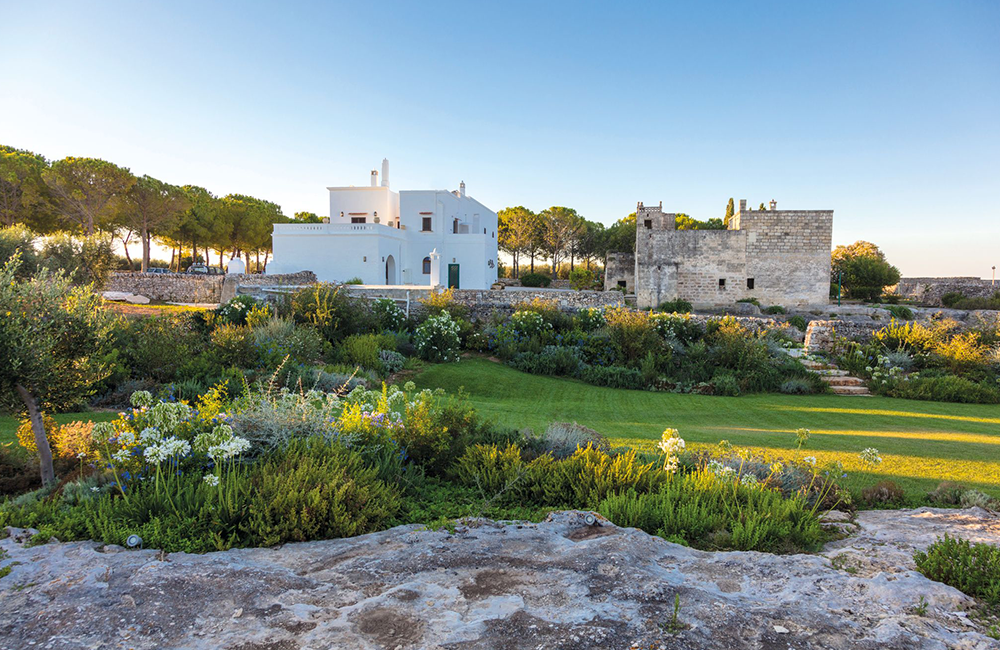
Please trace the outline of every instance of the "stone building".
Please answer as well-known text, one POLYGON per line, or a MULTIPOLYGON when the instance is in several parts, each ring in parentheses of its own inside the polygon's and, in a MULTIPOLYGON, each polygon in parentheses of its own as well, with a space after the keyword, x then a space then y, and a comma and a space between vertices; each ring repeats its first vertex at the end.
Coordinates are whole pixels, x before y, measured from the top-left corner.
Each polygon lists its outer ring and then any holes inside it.
MULTIPOLYGON (((668 300, 685 299, 698 308, 729 305, 740 299, 754 297, 765 305, 823 304, 829 300, 833 210, 778 210, 773 200, 767 210, 748 210, 745 199, 740 199, 737 211, 726 230, 676 230, 675 213, 664 213, 661 206, 637 205, 636 220, 637 227, 634 272, 634 289, 638 307, 654 307, 668 300)), ((606 288, 612 288, 627 280, 609 273, 606 277, 606 288)))

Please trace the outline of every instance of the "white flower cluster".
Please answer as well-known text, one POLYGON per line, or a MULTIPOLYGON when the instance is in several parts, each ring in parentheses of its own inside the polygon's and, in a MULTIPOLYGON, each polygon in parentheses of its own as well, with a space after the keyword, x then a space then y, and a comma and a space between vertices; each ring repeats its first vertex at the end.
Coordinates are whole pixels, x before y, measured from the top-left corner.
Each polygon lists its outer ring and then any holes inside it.
POLYGON ((543 331, 552 329, 552 324, 546 322, 542 316, 538 313, 533 311, 515 311, 511 317, 511 322, 517 332, 529 336, 535 335, 543 331))
POLYGON ((679 466, 679 454, 685 449, 686 443, 681 437, 680 439, 678 430, 670 428, 666 428, 663 433, 660 441, 657 446, 665 456, 664 466, 663 469, 670 473, 676 472, 679 466))
POLYGON ((809 465, 815 467, 818 460, 814 457, 811 456, 803 458, 803 462, 804 462, 809 465))
POLYGON ((220 481, 218 476, 212 474, 208 474, 203 477, 205 483, 210 486, 214 487, 218 486, 220 481))
POLYGON ((147 461, 157 465, 175 456, 182 457, 191 452, 191 444, 174 436, 171 436, 149 445, 145 447, 143 454, 147 461))
POLYGON ((730 480, 735 478, 737 474, 736 470, 716 460, 712 460, 707 463, 706 469, 720 479, 726 480, 730 480))
POLYGON ((436 316, 431 316, 418 327, 414 337, 414 344, 418 351, 426 358, 432 361, 441 361, 448 362, 458 360, 460 349, 459 324, 453 320, 448 312, 443 312, 436 316))
POLYGON ((746 473, 741 476, 740 483, 743 485, 749 487, 756 487, 760 485, 759 481, 755 475, 746 473))
POLYGON ((185 404, 178 402, 159 402, 149 411, 148 418, 151 425, 165 432, 173 432, 180 423, 188 419, 192 414, 192 409, 185 404))
POLYGON ((883 461, 877 449, 872 447, 864 449, 859 455, 864 465, 875 466, 881 464, 883 461))
POLYGON ((150 407, 153 403, 153 396, 149 391, 141 390, 133 393, 130 398, 130 402, 134 407, 139 408, 150 407))
POLYGON ((218 424, 212 431, 198 435, 195 440, 195 448, 206 453, 209 458, 218 461, 230 459, 248 450, 251 446, 249 441, 242 437, 234 435, 232 427, 226 424, 218 424))

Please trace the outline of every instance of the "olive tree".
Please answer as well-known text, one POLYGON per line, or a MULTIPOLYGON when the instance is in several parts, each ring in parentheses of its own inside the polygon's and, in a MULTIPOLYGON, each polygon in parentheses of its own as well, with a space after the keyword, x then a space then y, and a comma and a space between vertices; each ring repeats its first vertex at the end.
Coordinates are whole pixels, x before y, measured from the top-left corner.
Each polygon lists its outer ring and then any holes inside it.
POLYGON ((18 279, 17 272, 21 263, 20 254, 16 254, 0 268, 0 406, 11 412, 28 414, 39 456, 42 482, 49 485, 54 479, 53 459, 42 417, 43 411, 69 406, 90 394, 92 386, 108 374, 101 360, 114 318, 100 306, 100 298, 88 287, 75 287, 65 275, 44 270, 27 279, 18 279))

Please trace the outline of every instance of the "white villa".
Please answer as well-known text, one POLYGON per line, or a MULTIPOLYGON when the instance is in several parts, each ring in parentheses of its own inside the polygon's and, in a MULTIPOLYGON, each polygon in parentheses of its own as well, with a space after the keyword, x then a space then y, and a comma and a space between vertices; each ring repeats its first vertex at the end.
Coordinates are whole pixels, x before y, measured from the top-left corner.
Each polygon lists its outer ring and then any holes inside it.
POLYGON ((458 191, 436 190, 411 190, 396 192, 389 189, 388 161, 383 159, 380 185, 377 170, 372 170, 370 187, 330 187, 330 217, 320 224, 289 223, 273 225, 273 259, 267 266, 268 275, 312 270, 320 281, 343 282, 357 277, 366 285, 445 286, 466 289, 488 289, 498 278, 497 214, 466 194, 464 181, 458 191))

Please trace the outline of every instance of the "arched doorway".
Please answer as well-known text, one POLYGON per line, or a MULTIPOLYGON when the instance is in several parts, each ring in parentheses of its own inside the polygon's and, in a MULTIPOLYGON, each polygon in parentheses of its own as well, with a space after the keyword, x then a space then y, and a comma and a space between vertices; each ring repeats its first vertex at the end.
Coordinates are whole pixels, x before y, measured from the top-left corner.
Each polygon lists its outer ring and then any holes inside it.
POLYGON ((396 277, 396 264, 393 256, 389 255, 386 259, 385 275, 386 279, 385 284, 392 285, 398 284, 396 277))

